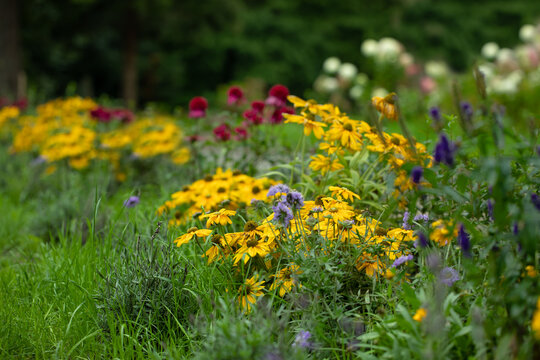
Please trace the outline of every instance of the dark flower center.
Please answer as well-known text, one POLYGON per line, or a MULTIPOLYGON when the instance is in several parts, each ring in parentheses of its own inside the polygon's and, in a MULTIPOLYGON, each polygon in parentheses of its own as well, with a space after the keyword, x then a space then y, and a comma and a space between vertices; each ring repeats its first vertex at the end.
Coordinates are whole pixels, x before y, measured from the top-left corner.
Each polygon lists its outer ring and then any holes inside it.
POLYGON ((353 131, 353 126, 349 123, 345 123, 343 126, 344 129, 348 131, 353 131))
POLYGON ((250 232, 255 230, 258 226, 254 221, 249 221, 245 223, 244 228, 244 232, 250 232))

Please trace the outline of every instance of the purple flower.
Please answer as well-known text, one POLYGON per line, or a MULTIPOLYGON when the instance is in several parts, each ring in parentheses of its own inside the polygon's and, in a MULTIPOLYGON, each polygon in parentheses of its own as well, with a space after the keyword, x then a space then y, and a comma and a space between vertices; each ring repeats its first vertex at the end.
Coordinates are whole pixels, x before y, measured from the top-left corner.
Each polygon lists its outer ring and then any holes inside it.
POLYGON ((304 200, 302 194, 296 191, 290 191, 285 197, 285 201, 288 206, 293 209, 293 210, 298 209, 304 206, 304 200))
POLYGON ((461 101, 460 103, 460 107, 461 113, 465 121, 470 122, 471 118, 472 120, 473 112, 473 108, 471 104, 467 101, 461 101))
POLYGON ((439 107, 438 106, 434 106, 429 109, 429 115, 431 118, 435 123, 439 123, 441 121, 442 117, 442 115, 439 107))
POLYGON ((494 219, 494 212, 493 201, 490 199, 488 199, 486 203, 489 218, 493 221, 494 219))
POLYGON ((519 223, 515 222, 514 221, 512 229, 513 233, 513 234, 517 236, 519 232, 519 229, 518 224, 519 223))
POLYGON ((425 234, 422 232, 418 232, 417 235, 418 239, 416 243, 415 241, 415 245, 422 247, 420 248, 425 248, 427 247, 429 243, 427 238, 425 234))
POLYGON ((136 206, 140 201, 140 198, 137 196, 131 196, 126 200, 124 201, 123 206, 127 208, 132 208, 136 206))
POLYGON ((300 331, 296 336, 293 345, 294 347, 298 347, 307 349, 312 347, 312 342, 309 341, 312 335, 309 331, 300 331))
POLYGON ((413 255, 404 255, 406 256, 402 256, 395 260, 391 267, 395 268, 403 264, 408 261, 412 260, 413 259, 413 255))
POLYGON ((418 222, 422 221, 427 222, 429 221, 429 215, 427 214, 418 214, 414 217, 413 221, 418 222))
POLYGON ((444 267, 440 272, 439 277, 441 282, 450 287, 451 286, 457 281, 461 279, 458 272, 454 269, 450 267, 444 267))
POLYGON ((413 183, 418 184, 419 184, 421 179, 423 175, 423 168, 420 166, 416 166, 412 169, 411 174, 411 179, 413 183))
POLYGON ((454 158, 455 146, 448 138, 445 134, 441 134, 438 142, 435 148, 434 159, 436 163, 444 163, 449 166, 453 166, 454 162, 454 158))
POLYGON ((532 193, 531 196, 531 201, 538 211, 540 211, 540 198, 536 193, 532 193))
POLYGON ((317 213, 322 212, 325 210, 320 206, 316 206, 312 208, 311 211, 313 213, 317 213))
POLYGON ((411 228, 409 224, 409 221, 410 215, 408 211, 405 211, 404 216, 403 214, 403 219, 402 228, 406 230, 410 230, 411 228))
POLYGON ((471 250, 470 238, 469 234, 465 231, 464 226, 463 224, 460 224, 458 234, 458 243, 461 248, 463 253, 465 257, 471 257, 470 249, 471 250))
POLYGON ((273 207, 274 215, 273 219, 274 223, 283 225, 284 227, 288 227, 290 223, 294 216, 290 208, 286 206, 283 202, 280 202, 274 206, 273 207))
POLYGON ((278 184, 271 187, 270 188, 267 194, 267 197, 270 197, 275 195, 279 193, 283 193, 288 194, 290 191, 289 187, 287 185, 283 184, 278 184))
POLYGON ((539 157, 540 155, 540 146, 539 144, 536 148, 536 152, 539 157))

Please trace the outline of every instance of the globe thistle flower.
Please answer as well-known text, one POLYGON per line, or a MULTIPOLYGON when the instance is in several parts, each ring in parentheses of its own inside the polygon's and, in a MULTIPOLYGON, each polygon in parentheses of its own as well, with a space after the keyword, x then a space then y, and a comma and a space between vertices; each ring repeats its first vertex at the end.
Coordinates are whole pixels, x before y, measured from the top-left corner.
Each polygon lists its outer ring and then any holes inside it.
POLYGON ((440 281, 444 284, 450 287, 451 286, 457 281, 461 279, 458 272, 454 269, 450 267, 445 267, 440 271, 439 276, 440 281))
POLYGON ((189 115, 187 115, 191 118, 202 118, 206 116, 206 111, 208 107, 208 101, 203 97, 198 96, 200 97, 195 97, 190 100, 189 105, 189 115))
POLYGON ((285 203, 281 202, 280 202, 271 208, 274 212, 273 217, 273 222, 278 225, 281 225, 286 228, 290 225, 290 221, 294 218, 292 211, 289 207, 287 207, 285 203))
POLYGON ((269 95, 265 102, 268 106, 269 105, 277 107, 282 107, 286 105, 287 101, 287 96, 289 95, 289 91, 288 88, 283 85, 279 84, 277 84, 272 87, 269 91, 268 95, 269 95))
POLYGON ((239 105, 243 102, 244 98, 244 94, 241 88, 237 86, 233 86, 231 87, 230 87, 227 93, 228 95, 228 99, 227 101, 228 105, 239 105))
POLYGON ((292 191, 283 197, 285 197, 285 202, 288 206, 294 210, 298 209, 304 206, 304 199, 302 195, 302 194, 296 191, 292 191))

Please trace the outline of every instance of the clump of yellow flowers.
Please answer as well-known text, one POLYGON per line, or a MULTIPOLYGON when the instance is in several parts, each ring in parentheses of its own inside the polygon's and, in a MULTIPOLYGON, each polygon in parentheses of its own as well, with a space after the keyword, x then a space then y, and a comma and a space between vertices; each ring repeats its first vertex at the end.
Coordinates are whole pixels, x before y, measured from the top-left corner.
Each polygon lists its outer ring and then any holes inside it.
MULTIPOLYGON (((234 269, 226 273, 238 274, 238 279, 230 285, 232 291, 238 290, 238 302, 248 313, 258 297, 270 292, 281 297, 301 286, 300 276, 304 271, 297 259, 328 256, 337 251, 353 256, 352 269, 368 278, 383 278, 397 258, 408 255, 416 238, 413 231, 400 228, 385 228, 376 220, 364 216, 354 204, 360 197, 350 189, 334 186, 330 188, 331 196, 320 195, 315 200, 304 201, 302 195, 283 184, 278 184, 268 188, 270 181, 266 179, 253 180, 244 175, 219 170, 215 175, 198 181, 172 195, 173 199, 161 207, 159 213, 186 203, 191 205, 185 212, 194 214, 192 222, 200 226, 191 228, 175 240, 177 246, 195 244, 210 264, 234 269), (237 205, 241 196, 255 199, 240 216, 237 205), (219 207, 225 201, 226 205, 219 207)), ((170 222, 177 223, 175 217, 170 222)))
MULTIPOLYGON (((390 134, 380 131, 363 121, 351 119, 337 107, 331 104, 318 104, 313 100, 304 100, 294 96, 289 96, 288 99, 301 114, 284 114, 287 123, 297 123, 303 125, 305 136, 312 134, 317 138, 321 140, 318 153, 312 157, 309 166, 313 171, 324 176, 332 172, 338 172, 347 167, 346 156, 360 151, 365 148, 371 153, 377 154, 379 162, 390 165, 397 175, 394 183, 396 190, 393 195, 397 196, 404 191, 415 188, 403 167, 406 163, 411 163, 426 167, 431 166, 431 158, 423 144, 415 142, 413 148, 408 140, 402 135, 395 133, 390 134)), ((373 100, 378 110, 391 119, 397 119, 396 109, 392 103, 382 98, 373 100)))
POLYGON ((190 160, 189 150, 182 143, 183 132, 172 118, 163 116, 144 117, 128 123, 117 123, 100 124, 90 116, 91 111, 99 108, 98 104, 87 98, 73 97, 50 101, 37 107, 35 115, 25 115, 21 116, 17 108, 6 107, 0 110, 0 127, 11 119, 16 119, 9 129, 13 136, 12 145, 10 149, 12 153, 33 152, 52 165, 65 162, 72 168, 79 170, 89 167, 92 161, 106 161, 110 163, 119 180, 125 179, 125 171, 122 167, 122 159, 133 158, 151 158, 164 155, 177 164, 183 164, 190 160))

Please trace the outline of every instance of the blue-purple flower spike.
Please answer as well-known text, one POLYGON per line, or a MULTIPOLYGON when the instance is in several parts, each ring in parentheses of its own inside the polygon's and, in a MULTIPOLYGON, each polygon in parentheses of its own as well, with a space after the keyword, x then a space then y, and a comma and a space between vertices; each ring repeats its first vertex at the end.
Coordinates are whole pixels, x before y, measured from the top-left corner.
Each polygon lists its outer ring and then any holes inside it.
POLYGON ((417 244, 422 248, 426 248, 427 247, 429 243, 427 238, 425 234, 422 232, 418 232, 417 236, 418 236, 417 244))
POLYGON ((419 184, 421 179, 423 175, 423 168, 420 166, 416 166, 412 169, 411 174, 411 179, 413 183, 418 184, 419 184))
POLYGON ((438 123, 441 121, 442 117, 442 115, 439 107, 438 106, 434 106, 429 109, 429 115, 434 122, 438 123))
POLYGON ((540 211, 540 198, 536 193, 532 193, 531 196, 531 201, 538 211, 540 211))
POLYGON ((460 224, 458 234, 458 243, 461 248, 463 253, 465 257, 471 257, 471 250, 470 237, 468 233, 466 232, 463 224, 460 224))
POLYGON ((444 163, 449 166, 453 166, 454 162, 454 156, 455 146, 448 138, 445 134, 441 134, 438 142, 435 148, 434 159, 436 163, 444 163))

